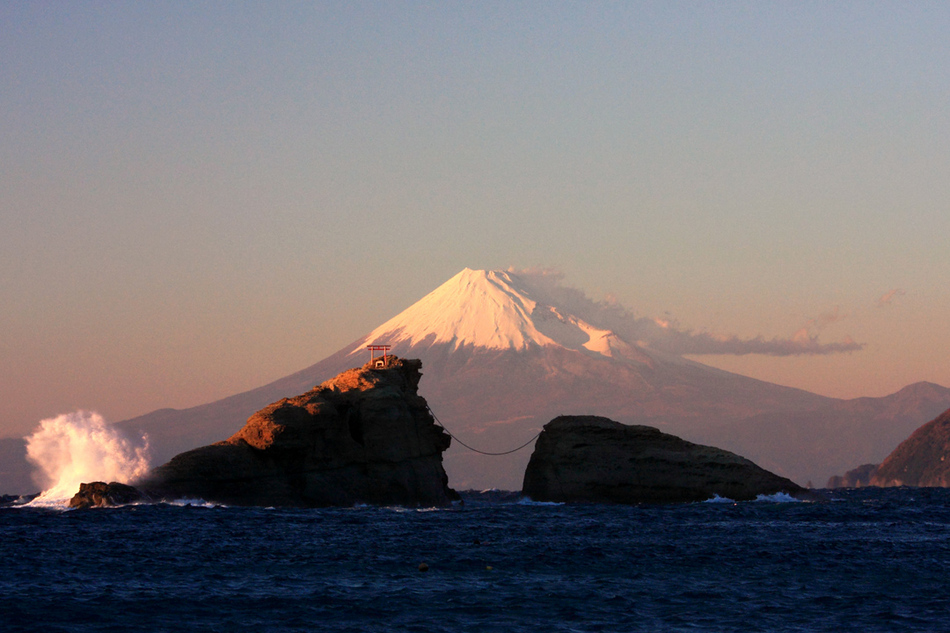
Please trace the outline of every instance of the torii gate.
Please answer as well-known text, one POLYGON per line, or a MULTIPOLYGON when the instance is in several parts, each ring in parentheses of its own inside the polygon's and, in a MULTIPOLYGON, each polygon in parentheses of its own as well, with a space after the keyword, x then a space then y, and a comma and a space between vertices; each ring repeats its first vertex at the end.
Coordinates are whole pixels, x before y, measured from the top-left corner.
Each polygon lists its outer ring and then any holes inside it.
POLYGON ((372 344, 365 347, 371 351, 371 362, 376 359, 376 352, 381 351, 382 355, 381 361, 376 362, 376 367, 384 367, 387 363, 387 352, 391 349, 391 345, 386 345, 372 344))

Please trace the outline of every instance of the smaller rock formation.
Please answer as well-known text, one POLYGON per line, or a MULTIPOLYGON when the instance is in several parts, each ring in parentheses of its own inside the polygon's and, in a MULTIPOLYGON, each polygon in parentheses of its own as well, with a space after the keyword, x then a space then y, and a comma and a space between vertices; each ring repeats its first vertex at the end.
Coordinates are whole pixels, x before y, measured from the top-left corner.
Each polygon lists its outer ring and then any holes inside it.
POLYGON ((920 427, 907 439, 899 445, 881 464, 871 478, 870 485, 883 487, 900 486, 929 487, 950 487, 950 410, 947 410, 935 419, 920 427))
POLYGON ((230 505, 317 507, 322 506, 347 506, 359 503, 428 506, 444 505, 459 497, 449 487, 441 456, 451 442, 443 428, 436 426, 424 399, 417 394, 421 362, 388 356, 347 371, 301 395, 274 403, 252 415, 242 429, 227 440, 179 454, 166 464, 154 469, 139 486, 152 496, 165 499, 194 498, 230 505))
POLYGON ((139 490, 132 486, 116 482, 105 483, 101 482, 81 483, 79 491, 71 498, 68 505, 72 508, 104 507, 122 505, 149 500, 139 490))
POLYGON ((749 460, 721 449, 694 444, 649 426, 629 426, 598 416, 560 416, 544 426, 525 472, 523 494, 536 501, 634 503, 702 502, 717 495, 736 500, 752 500, 758 496, 783 492, 805 498, 809 493, 793 482, 762 469, 749 460))
POLYGON ((869 486, 872 478, 875 474, 878 468, 878 464, 864 464, 847 472, 842 476, 833 476, 827 481, 826 488, 830 489, 841 488, 852 488, 865 487, 869 486))

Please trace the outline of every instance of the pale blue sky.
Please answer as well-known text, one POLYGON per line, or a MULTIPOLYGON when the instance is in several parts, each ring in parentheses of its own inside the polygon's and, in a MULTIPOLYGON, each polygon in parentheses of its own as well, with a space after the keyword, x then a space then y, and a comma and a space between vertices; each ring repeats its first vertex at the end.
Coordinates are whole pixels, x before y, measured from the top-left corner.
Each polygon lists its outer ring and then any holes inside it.
POLYGON ((701 358, 736 371, 837 396, 883 395, 919 379, 950 385, 950 291, 950 141, 950 4, 921 2, 707 3, 332 3, 36 2, 0 4, 0 435, 25 433, 41 418, 84 406, 116 420, 164 406, 189 406, 251 388, 316 362, 411 304, 463 268, 554 267, 596 299, 609 294, 642 316, 672 315, 683 327, 726 335, 786 337, 824 314, 823 343, 854 337, 866 349, 842 356, 701 358), (875 301, 897 287, 904 291, 885 307, 875 301))

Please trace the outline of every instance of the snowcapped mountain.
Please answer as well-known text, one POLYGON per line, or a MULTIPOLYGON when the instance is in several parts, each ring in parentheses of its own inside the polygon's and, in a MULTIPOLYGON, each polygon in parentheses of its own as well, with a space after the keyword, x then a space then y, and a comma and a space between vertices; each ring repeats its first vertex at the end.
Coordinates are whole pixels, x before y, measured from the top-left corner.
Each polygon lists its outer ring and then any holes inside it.
POLYGON ((466 268, 408 309, 381 325, 358 342, 351 355, 360 353, 361 343, 384 342, 403 349, 410 348, 422 349, 447 344, 453 351, 468 348, 521 351, 545 347, 569 349, 589 354, 646 364, 652 361, 635 345, 629 344, 612 332, 592 325, 547 303, 542 291, 532 287, 512 272, 473 270, 466 268))
MULTIPOLYGON (((423 378, 418 388, 439 420, 460 441, 486 452, 503 452, 530 441, 546 422, 561 414, 602 415, 624 423, 650 424, 689 440, 729 449, 800 483, 820 482, 859 463, 880 462, 903 437, 950 406, 950 390, 936 385, 910 387, 885 398, 834 399, 733 374, 651 348, 648 344, 618 334, 618 324, 585 297, 577 301, 530 276, 512 272, 465 269, 423 298, 350 345, 310 367, 256 389, 186 410, 163 409, 118 424, 133 433, 148 432, 155 464, 163 462, 182 451, 229 437, 257 410, 281 398, 297 395, 349 368, 364 364, 370 357, 367 344, 389 344, 394 355, 423 360, 423 378)), ((469 451, 457 440, 444 456, 451 487, 520 489, 532 445, 510 455, 492 457, 469 451)))

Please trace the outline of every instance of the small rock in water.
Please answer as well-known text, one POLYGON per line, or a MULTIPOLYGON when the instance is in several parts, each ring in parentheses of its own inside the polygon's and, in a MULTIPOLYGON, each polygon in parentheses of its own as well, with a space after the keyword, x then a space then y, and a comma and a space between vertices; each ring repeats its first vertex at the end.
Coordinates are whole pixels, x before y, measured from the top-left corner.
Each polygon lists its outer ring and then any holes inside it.
POLYGON ((140 491, 132 486, 116 482, 93 482, 80 484, 80 490, 69 500, 69 507, 76 508, 100 507, 121 505, 145 500, 146 498, 140 491))
POLYGON ((419 564, 418 569, 421 572, 426 572, 429 570, 429 566, 424 562, 419 564))

